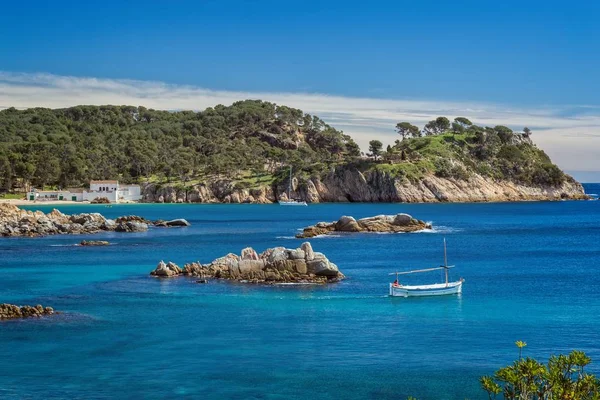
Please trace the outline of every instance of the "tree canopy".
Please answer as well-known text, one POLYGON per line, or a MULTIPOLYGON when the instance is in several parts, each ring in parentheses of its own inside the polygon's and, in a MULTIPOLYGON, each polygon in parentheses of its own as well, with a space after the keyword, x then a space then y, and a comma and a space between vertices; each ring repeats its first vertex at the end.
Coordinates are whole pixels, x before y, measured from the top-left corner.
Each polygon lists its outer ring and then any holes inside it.
POLYGON ((380 156, 382 151, 383 145, 381 141, 377 140, 371 140, 369 143, 369 150, 373 157, 376 159, 380 156))
POLYGON ((416 126, 408 122, 399 122, 396 126, 396 130, 401 136, 404 141, 405 138, 412 137, 420 137, 421 135, 420 129, 416 126))
POLYGON ((284 165, 293 165, 295 170, 311 171, 330 164, 352 159, 360 155, 360 148, 350 137, 330 126, 317 117, 292 108, 258 100, 238 101, 230 106, 217 105, 200 112, 184 111, 170 112, 131 106, 80 106, 63 109, 34 108, 25 110, 7 109, 0 111, 0 190, 9 190, 14 187, 32 185, 39 188, 49 184, 61 187, 85 185, 91 179, 117 179, 134 182, 153 176, 184 181, 191 176, 211 174, 231 175, 244 170, 272 172, 284 165))

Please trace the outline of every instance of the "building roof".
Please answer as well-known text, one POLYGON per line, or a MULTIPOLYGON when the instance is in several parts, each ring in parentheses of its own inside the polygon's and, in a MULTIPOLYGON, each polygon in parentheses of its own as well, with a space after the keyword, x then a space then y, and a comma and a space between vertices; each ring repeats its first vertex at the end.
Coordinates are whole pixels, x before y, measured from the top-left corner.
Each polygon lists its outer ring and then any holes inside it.
POLYGON ((82 188, 68 188, 63 191, 67 191, 71 193, 83 193, 84 189, 82 188))
POLYGON ((116 180, 92 180, 91 179, 90 184, 118 184, 118 181, 116 180))

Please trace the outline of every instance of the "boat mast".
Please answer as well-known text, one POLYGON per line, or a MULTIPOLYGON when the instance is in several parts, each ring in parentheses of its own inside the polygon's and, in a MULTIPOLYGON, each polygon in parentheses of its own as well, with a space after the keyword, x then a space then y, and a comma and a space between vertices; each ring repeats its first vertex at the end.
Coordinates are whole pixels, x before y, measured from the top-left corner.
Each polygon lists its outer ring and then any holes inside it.
POLYGON ((446 286, 448 286, 448 270, 447 257, 446 242, 445 237, 443 241, 444 243, 444 258, 445 276, 446 286))
POLYGON ((291 195, 292 181, 292 166, 290 166, 289 182, 288 187, 288 201, 292 200, 291 199, 291 195))

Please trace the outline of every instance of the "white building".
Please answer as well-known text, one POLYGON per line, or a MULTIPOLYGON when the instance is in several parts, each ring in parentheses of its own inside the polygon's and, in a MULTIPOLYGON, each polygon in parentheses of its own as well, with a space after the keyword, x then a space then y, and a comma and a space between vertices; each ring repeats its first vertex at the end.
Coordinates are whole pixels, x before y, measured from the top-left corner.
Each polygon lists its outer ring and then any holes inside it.
POLYGON ((40 191, 33 189, 27 193, 27 199, 31 201, 81 201, 81 194, 76 193, 72 194, 67 190, 45 191, 40 191))
POLYGON ((114 180, 90 181, 90 182, 90 187, 88 190, 79 188, 71 188, 63 190, 53 191, 39 191, 34 189, 27 193, 27 199, 31 201, 73 201, 77 202, 86 201, 92 201, 98 198, 106 198, 113 203, 118 203, 122 201, 138 201, 142 198, 140 185, 119 185, 118 181, 114 180))

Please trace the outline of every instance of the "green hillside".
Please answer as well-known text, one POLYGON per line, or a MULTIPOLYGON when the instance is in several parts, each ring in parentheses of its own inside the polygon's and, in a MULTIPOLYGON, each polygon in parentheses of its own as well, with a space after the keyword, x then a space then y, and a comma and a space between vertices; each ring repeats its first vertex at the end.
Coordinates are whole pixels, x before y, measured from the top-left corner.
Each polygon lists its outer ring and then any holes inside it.
MULTIPOLYGON (((449 122, 438 131, 425 129, 422 131, 415 127, 414 134, 397 141, 385 151, 375 152, 380 162, 360 167, 384 171, 399 177, 403 177, 412 182, 418 181, 428 174, 444 178, 467 180, 473 173, 499 180, 506 180, 525 185, 536 186, 557 186, 571 178, 563 173, 550 159, 544 151, 535 146, 531 140, 531 131, 525 127, 524 132, 514 132, 505 126, 487 127, 476 126, 465 118, 456 118, 465 122, 461 124, 456 122, 448 127, 449 122)), ((430 125, 441 119, 448 120, 442 117, 427 124, 430 125)))
POLYGON ((183 111, 177 112, 159 111, 130 106, 81 106, 56 110, 37 108, 20 111, 13 108, 0 111, 0 187, 6 190, 31 184, 37 187, 52 186, 83 186, 91 179, 106 179, 117 178, 126 182, 179 182, 189 185, 207 178, 222 176, 237 180, 242 184, 251 186, 259 182, 271 182, 284 165, 294 165, 296 169, 316 173, 327 168, 328 164, 342 162, 359 155, 360 149, 350 137, 331 127, 318 118, 296 109, 256 100, 245 100, 227 107, 221 105, 199 112, 183 111))
POLYGON ((361 156, 360 149, 351 138, 315 117, 291 108, 257 100, 245 100, 226 106, 219 105, 200 112, 183 111, 169 112, 130 106, 81 106, 56 110, 37 108, 25 110, 7 109, 0 112, 0 190, 6 192, 27 187, 59 187, 84 186, 92 179, 118 179, 124 182, 150 182, 175 185, 184 188, 200 183, 222 179, 233 181, 238 188, 264 187, 282 183, 287 177, 288 164, 293 166, 295 175, 304 178, 321 178, 336 168, 354 167, 364 172, 379 171, 414 183, 429 175, 445 178, 468 180, 473 174, 530 185, 558 186, 569 178, 530 139, 531 132, 515 133, 505 126, 478 127, 465 118, 456 118, 453 124, 444 116, 431 121, 422 129, 405 122, 397 123, 400 138, 385 148, 381 142, 373 140, 367 156, 361 156))

